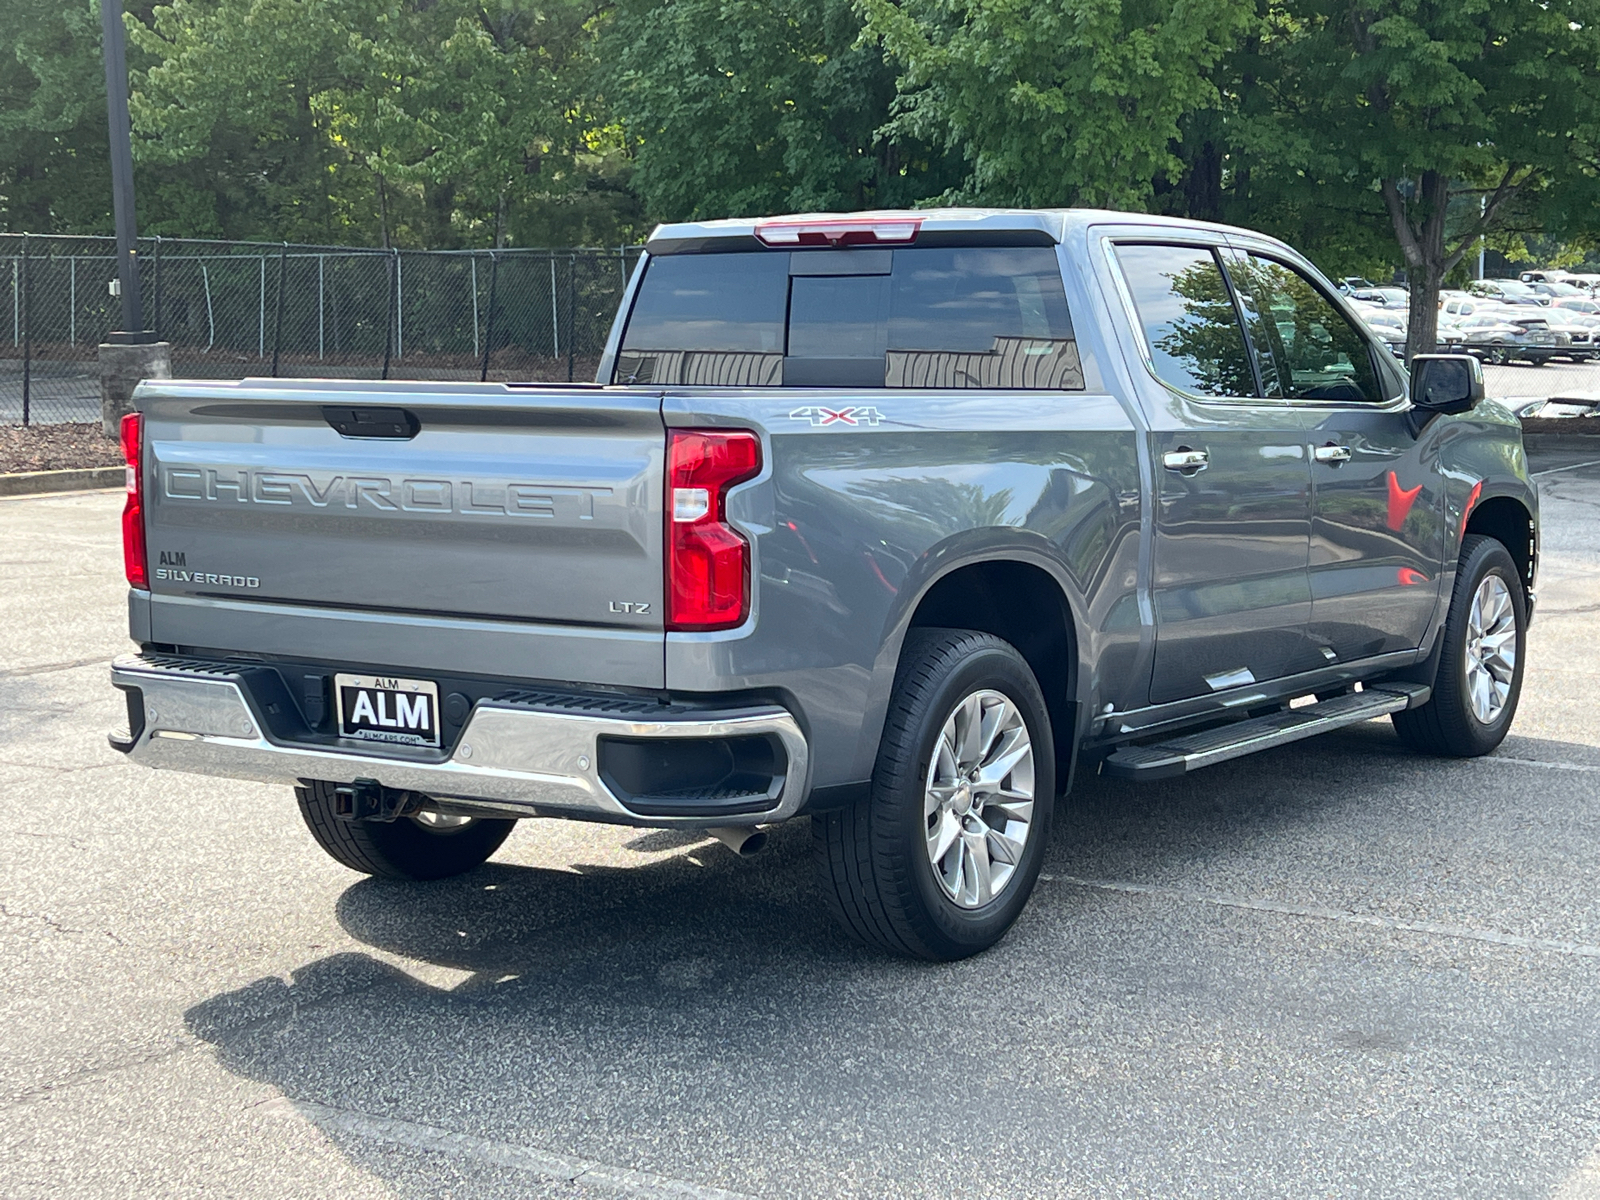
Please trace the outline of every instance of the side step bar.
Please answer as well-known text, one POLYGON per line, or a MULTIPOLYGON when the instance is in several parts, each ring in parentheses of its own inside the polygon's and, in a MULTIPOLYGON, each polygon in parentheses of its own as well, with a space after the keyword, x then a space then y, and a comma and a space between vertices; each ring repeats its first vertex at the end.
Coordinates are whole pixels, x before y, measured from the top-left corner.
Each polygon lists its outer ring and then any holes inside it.
POLYGON ((1428 686, 1414 683, 1383 683, 1301 708, 1287 710, 1151 744, 1125 746, 1104 759, 1102 773, 1111 777, 1147 781, 1171 778, 1210 765, 1322 734, 1331 730, 1426 703, 1432 691, 1428 686))

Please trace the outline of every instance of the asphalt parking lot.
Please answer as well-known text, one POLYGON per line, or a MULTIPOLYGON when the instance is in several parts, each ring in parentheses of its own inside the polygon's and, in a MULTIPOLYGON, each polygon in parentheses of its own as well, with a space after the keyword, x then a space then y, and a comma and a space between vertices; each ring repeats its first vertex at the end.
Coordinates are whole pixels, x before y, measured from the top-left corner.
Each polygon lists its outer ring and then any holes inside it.
POLYGON ((1413 756, 1378 722, 1159 785, 1085 779, 1059 818, 1043 881, 1017 929, 992 953, 948 967, 890 961, 845 943, 812 893, 807 829, 787 826, 751 861, 681 835, 526 821, 487 868, 441 885, 398 885, 350 875, 313 846, 285 789, 152 773, 123 763, 102 736, 120 717, 105 663, 126 649, 116 494, 0 501, 0 775, 10 815, 0 839, 0 1191, 9 1196, 523 1197, 528 1196, 1099 1196, 1600 1197, 1600 661, 1593 632, 1600 607, 1600 467, 1574 455, 1543 460, 1544 562, 1516 732, 1493 759, 1454 763, 1413 756))

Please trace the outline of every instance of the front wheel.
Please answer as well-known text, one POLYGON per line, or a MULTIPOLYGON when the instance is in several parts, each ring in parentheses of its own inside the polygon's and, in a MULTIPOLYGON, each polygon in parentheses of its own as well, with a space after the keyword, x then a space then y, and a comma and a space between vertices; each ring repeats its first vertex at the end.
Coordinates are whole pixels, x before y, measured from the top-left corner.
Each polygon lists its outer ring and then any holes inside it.
POLYGON ((899 954, 946 962, 974 955, 1000 940, 1019 916, 1037 879, 1048 839, 1055 784, 1053 737, 1047 707, 1034 673, 1012 645, 990 634, 961 630, 915 630, 906 641, 869 795, 855 806, 813 817, 813 834, 824 891, 839 922, 856 938, 899 954))
POLYGON ((1478 534, 1464 538, 1452 599, 1443 630, 1441 655, 1429 702, 1415 709, 1393 714, 1392 723, 1404 743, 1423 752, 1456 757, 1484 756, 1504 740, 1516 713, 1524 667, 1527 615, 1523 584, 1514 561, 1501 542, 1478 534))
POLYGON ((516 822, 512 819, 466 817, 424 812, 386 822, 340 820, 336 815, 336 783, 309 781, 295 790, 301 814, 314 839, 329 856, 350 869, 375 876, 417 881, 438 879, 458 875, 482 865, 504 843, 516 822))

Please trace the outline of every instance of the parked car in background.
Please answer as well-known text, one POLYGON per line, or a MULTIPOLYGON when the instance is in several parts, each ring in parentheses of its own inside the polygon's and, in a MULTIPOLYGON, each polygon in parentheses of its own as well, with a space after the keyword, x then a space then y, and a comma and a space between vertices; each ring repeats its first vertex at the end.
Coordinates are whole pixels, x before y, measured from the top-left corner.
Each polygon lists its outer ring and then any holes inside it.
POLYGON ((1353 300, 1379 305, 1386 308, 1407 309, 1409 305, 1409 293, 1403 288, 1390 286, 1355 289, 1347 294, 1353 300))
POLYGON ((1544 281, 1530 284, 1535 293, 1553 298, 1581 298, 1590 296, 1589 291, 1566 281, 1544 281))
POLYGON ((1549 298, 1540 296, 1530 285, 1518 281, 1499 279, 1472 280, 1467 287, 1471 294, 1496 300, 1506 304, 1531 305, 1548 303, 1549 298))
POLYGON ((1551 309, 1548 313, 1548 321, 1552 330, 1559 337, 1566 336, 1569 352, 1565 356, 1572 362, 1581 363, 1600 356, 1600 316, 1581 312, 1551 309))
POLYGON ((1569 279, 1569 273, 1563 269, 1549 268, 1539 268, 1520 272, 1518 277, 1519 281, 1528 284, 1555 282, 1569 279))
POLYGON ((1542 320, 1520 318, 1501 309, 1475 312, 1461 320, 1460 327, 1466 335, 1466 346, 1469 352, 1487 361, 1498 363, 1521 361, 1542 365, 1562 352, 1557 348, 1557 337, 1542 320))
POLYGON ((1441 315, 1459 321, 1476 313, 1497 311, 1505 306, 1499 301, 1485 296, 1479 296, 1464 292, 1441 293, 1441 315))
POLYGON ((1570 314, 1575 313, 1591 316, 1600 316, 1600 301, 1586 297, 1561 297, 1553 299, 1549 308, 1570 314))
POLYGON ((1464 352, 1467 334, 1458 321, 1442 314, 1438 320, 1436 337, 1438 345, 1449 348, 1450 353, 1464 352))
POLYGON ((1358 289, 1369 289, 1375 286, 1372 282, 1362 277, 1344 277, 1339 280, 1337 287, 1340 292, 1347 295, 1358 289))
POLYGON ((1357 303, 1352 306, 1367 328, 1382 341, 1397 358, 1404 358, 1408 327, 1408 321, 1398 312, 1368 303, 1357 303))

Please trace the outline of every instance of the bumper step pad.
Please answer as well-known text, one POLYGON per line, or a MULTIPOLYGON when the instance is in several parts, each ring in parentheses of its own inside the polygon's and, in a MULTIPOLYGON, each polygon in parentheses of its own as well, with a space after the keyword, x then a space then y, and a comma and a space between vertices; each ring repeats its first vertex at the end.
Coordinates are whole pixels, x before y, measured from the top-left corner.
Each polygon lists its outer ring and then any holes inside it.
POLYGON ((1145 781, 1167 779, 1214 764, 1300 740, 1426 703, 1432 690, 1427 685, 1408 683, 1383 683, 1313 704, 1157 742, 1123 747, 1104 759, 1102 773, 1111 777, 1145 781))

